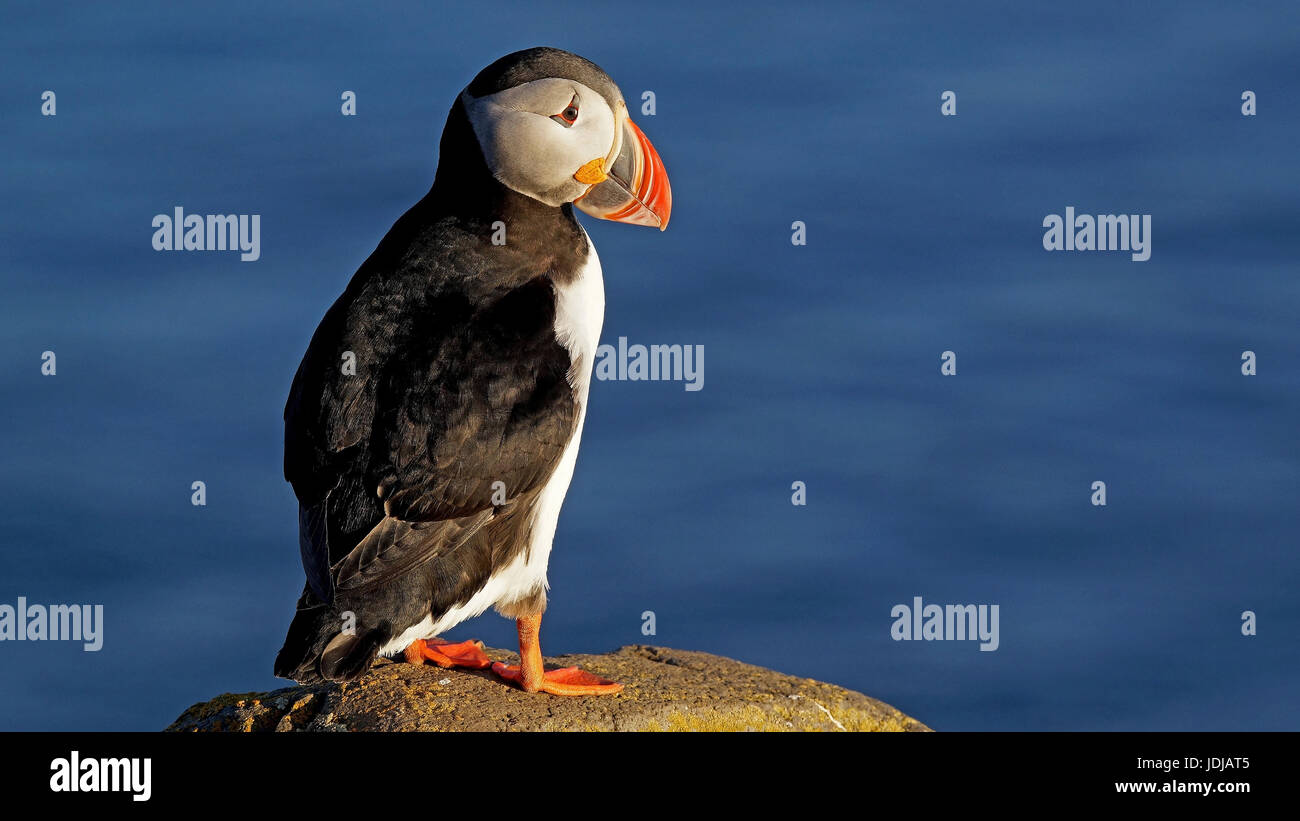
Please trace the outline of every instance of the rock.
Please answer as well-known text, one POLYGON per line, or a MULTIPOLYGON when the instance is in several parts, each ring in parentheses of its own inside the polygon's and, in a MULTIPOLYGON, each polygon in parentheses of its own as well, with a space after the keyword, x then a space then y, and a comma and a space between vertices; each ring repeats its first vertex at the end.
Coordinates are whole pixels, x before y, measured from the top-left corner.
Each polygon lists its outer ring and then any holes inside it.
MULTIPOLYGON (((189 707, 167 730, 232 732, 351 731, 929 731, 926 726, 882 702, 837 686, 792 676, 705 653, 634 644, 607 655, 571 655, 547 660, 547 667, 574 665, 626 685, 618 696, 568 698, 524 693, 507 685, 487 671, 449 670, 381 659, 362 679, 346 684, 325 683, 287 688, 264 693, 228 694, 189 707)), ((514 661, 514 654, 489 648, 486 653, 495 660, 514 661)))

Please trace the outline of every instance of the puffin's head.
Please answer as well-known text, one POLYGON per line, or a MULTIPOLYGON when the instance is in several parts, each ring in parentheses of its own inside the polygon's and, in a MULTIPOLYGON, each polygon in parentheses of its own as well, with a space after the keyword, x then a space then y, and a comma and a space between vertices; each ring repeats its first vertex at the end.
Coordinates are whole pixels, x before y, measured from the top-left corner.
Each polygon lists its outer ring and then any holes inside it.
POLYGON ((460 97, 490 173, 506 187, 554 207, 569 203, 597 218, 666 228, 671 210, 671 193, 664 165, 652 145, 630 118, 622 93, 605 72, 593 63, 570 52, 550 48, 534 48, 507 55, 481 71, 460 97))

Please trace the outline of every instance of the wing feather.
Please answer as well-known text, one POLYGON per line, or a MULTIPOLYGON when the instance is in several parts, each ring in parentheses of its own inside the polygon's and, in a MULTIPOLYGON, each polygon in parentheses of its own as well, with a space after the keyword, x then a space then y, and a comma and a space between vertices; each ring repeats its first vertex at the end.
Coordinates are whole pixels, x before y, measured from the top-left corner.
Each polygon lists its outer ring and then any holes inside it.
POLYGON ((310 587, 324 601, 373 588, 432 560, 470 549, 491 550, 474 537, 499 509, 500 489, 509 501, 537 491, 552 474, 577 426, 578 405, 568 380, 571 358, 554 334, 555 290, 550 278, 539 276, 488 292, 471 291, 478 281, 438 266, 437 259, 473 260, 482 238, 465 238, 445 227, 421 242, 464 247, 453 253, 397 255, 390 240, 402 225, 400 221, 322 320, 296 374, 286 407, 285 473, 300 501, 300 547, 310 587), (354 374, 341 367, 345 351, 355 358, 354 374))

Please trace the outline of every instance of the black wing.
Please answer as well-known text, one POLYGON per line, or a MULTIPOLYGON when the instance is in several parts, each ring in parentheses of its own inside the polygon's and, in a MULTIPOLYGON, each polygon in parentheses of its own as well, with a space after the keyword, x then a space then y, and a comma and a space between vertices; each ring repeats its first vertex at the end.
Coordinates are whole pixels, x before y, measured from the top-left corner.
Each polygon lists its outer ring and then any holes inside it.
POLYGON ((494 276, 494 268, 510 263, 481 250, 483 243, 444 223, 424 231, 415 246, 440 249, 440 253, 413 253, 399 222, 323 319, 296 374, 286 409, 285 473, 300 501, 300 545, 310 588, 322 601, 331 602, 339 591, 359 592, 455 549, 485 549, 470 539, 494 514, 494 484, 501 481, 508 501, 536 492, 551 475, 575 430, 579 409, 569 382, 570 356, 554 336, 555 290, 549 277, 494 276), (356 372, 344 368, 351 358, 356 372))

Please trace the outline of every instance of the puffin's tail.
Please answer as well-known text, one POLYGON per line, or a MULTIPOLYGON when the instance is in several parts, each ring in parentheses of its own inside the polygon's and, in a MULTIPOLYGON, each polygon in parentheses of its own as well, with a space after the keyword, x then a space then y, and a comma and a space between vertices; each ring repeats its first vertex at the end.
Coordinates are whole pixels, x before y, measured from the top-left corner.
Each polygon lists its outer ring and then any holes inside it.
POLYGON ((294 680, 304 685, 324 679, 343 682, 356 679, 369 669, 381 647, 392 638, 392 629, 387 621, 369 629, 354 624, 355 619, 344 619, 342 614, 325 604, 309 604, 304 596, 294 616, 284 643, 275 660, 274 674, 278 677, 294 680))

